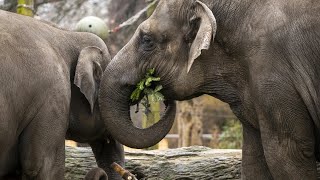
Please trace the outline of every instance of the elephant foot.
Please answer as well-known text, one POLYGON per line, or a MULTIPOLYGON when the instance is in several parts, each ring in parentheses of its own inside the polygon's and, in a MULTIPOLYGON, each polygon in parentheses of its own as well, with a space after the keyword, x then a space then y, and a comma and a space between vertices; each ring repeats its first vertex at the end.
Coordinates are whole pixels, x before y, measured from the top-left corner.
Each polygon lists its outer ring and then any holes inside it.
POLYGON ((108 180, 108 177, 106 173, 103 169, 97 167, 92 169, 86 174, 85 179, 86 180, 108 180))

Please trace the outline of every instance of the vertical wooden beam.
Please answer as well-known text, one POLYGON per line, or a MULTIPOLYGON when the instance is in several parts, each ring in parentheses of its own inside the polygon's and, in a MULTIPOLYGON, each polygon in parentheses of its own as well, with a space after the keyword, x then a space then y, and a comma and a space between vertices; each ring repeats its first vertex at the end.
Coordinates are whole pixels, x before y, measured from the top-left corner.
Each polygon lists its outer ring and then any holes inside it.
POLYGON ((34 15, 34 0, 18 0, 17 11, 18 14, 21 14, 27 16, 33 17, 34 15))

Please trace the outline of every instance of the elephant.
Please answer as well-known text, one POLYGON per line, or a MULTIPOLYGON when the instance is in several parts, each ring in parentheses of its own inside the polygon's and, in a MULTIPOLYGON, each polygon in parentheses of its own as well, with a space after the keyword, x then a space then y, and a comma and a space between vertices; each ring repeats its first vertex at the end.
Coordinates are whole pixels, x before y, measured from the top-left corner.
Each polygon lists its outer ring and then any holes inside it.
POLYGON ((94 168, 87 172, 86 177, 85 175, 85 180, 108 180, 108 176, 104 170, 98 167, 94 168))
MULTIPOLYGON (((242 171, 242 179, 316 179, 316 161, 319 160, 320 100, 320 2, 308 0, 266 0, 262 1, 250 0, 241 1, 229 0, 159 0, 158 4, 151 16, 139 25, 129 42, 118 52, 104 71, 99 92, 99 99, 100 109, 107 109, 111 111, 100 111, 108 132, 121 143, 140 148, 157 143, 172 124, 172 116, 162 117, 161 121, 146 129, 139 129, 132 125, 130 116, 128 112, 128 106, 138 104, 138 100, 132 101, 129 96, 151 67, 155 69, 155 77, 160 77, 160 81, 154 85, 163 85, 161 92, 168 102, 176 100, 186 100, 206 94, 217 98, 228 104, 243 126, 242 171), (124 134, 131 134, 129 140, 124 134)), ((170 114, 175 108, 167 109, 166 114, 170 114)))
POLYGON ((0 81, 1 85, 0 91, 0 179, 8 179, 12 178, 23 179, 40 179, 53 180, 64 179, 65 139, 70 139, 78 142, 89 143, 93 151, 98 165, 101 169, 99 171, 91 170, 87 179, 99 179, 106 176, 102 173, 102 169, 107 173, 110 179, 123 179, 109 167, 114 162, 124 166, 124 157, 123 146, 108 133, 101 118, 98 102, 98 92, 103 71, 111 59, 107 46, 99 37, 91 33, 68 31, 55 27, 50 23, 41 21, 28 17, 0 10, 0 81))

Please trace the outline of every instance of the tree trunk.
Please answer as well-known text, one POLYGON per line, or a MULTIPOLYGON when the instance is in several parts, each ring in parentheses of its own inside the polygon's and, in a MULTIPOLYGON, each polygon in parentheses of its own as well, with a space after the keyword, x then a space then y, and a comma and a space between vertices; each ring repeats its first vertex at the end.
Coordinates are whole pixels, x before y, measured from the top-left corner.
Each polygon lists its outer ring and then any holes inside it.
POLYGON ((178 125, 178 132, 179 136, 178 145, 180 147, 186 147, 196 145, 202 145, 202 123, 201 119, 203 110, 201 102, 197 99, 196 98, 191 100, 185 101, 177 102, 177 111, 176 118, 178 125))

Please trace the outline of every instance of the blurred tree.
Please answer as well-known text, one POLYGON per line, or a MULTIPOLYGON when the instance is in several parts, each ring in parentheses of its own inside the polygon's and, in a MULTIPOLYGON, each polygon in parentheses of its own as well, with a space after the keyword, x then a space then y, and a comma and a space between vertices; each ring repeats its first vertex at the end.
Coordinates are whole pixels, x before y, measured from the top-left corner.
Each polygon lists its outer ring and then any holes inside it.
MULTIPOLYGON (((136 1, 128 0, 110 0, 110 2, 108 5, 107 10, 108 8, 109 25, 110 29, 116 29, 119 25, 133 16, 147 6, 145 0, 134 0, 136 1)), ((143 13, 136 21, 129 26, 127 26, 116 32, 111 34, 110 35, 106 43, 107 43, 110 50, 111 55, 113 56, 129 41, 139 24, 144 21, 147 17, 147 13, 143 13)))
POLYGON ((35 0, 35 6, 38 6, 46 3, 50 3, 55 2, 62 1, 64 0, 35 0))
MULTIPOLYGON (((4 0, 2 5, 1 3, 0 5, 0 9, 13 12, 16 12, 18 3, 18 0, 4 0)), ((43 4, 52 2, 63 1, 61 0, 34 0, 34 9, 36 10, 38 6, 43 4)), ((28 1, 30 0, 25 0, 28 1)))
POLYGON ((16 12, 17 0, 5 0, 2 2, 4 3, 0 5, 0 9, 13 12, 16 12))
POLYGON ((145 0, 133 0, 135 1, 129 0, 111 0, 107 8, 108 8, 110 23, 110 24, 114 24, 115 26, 125 21, 136 14, 138 12, 145 7, 146 7, 146 3, 145 0))
POLYGON ((177 113, 176 117, 178 130, 179 138, 178 143, 178 147, 184 147, 196 145, 202 145, 202 135, 203 131, 201 118, 203 113, 203 105, 200 99, 195 98, 190 100, 185 101, 177 102, 177 113))
POLYGON ((218 148, 225 149, 241 149, 242 147, 242 127, 240 121, 236 119, 231 119, 230 121, 229 119, 223 127, 223 130, 219 137, 219 139, 218 148))

